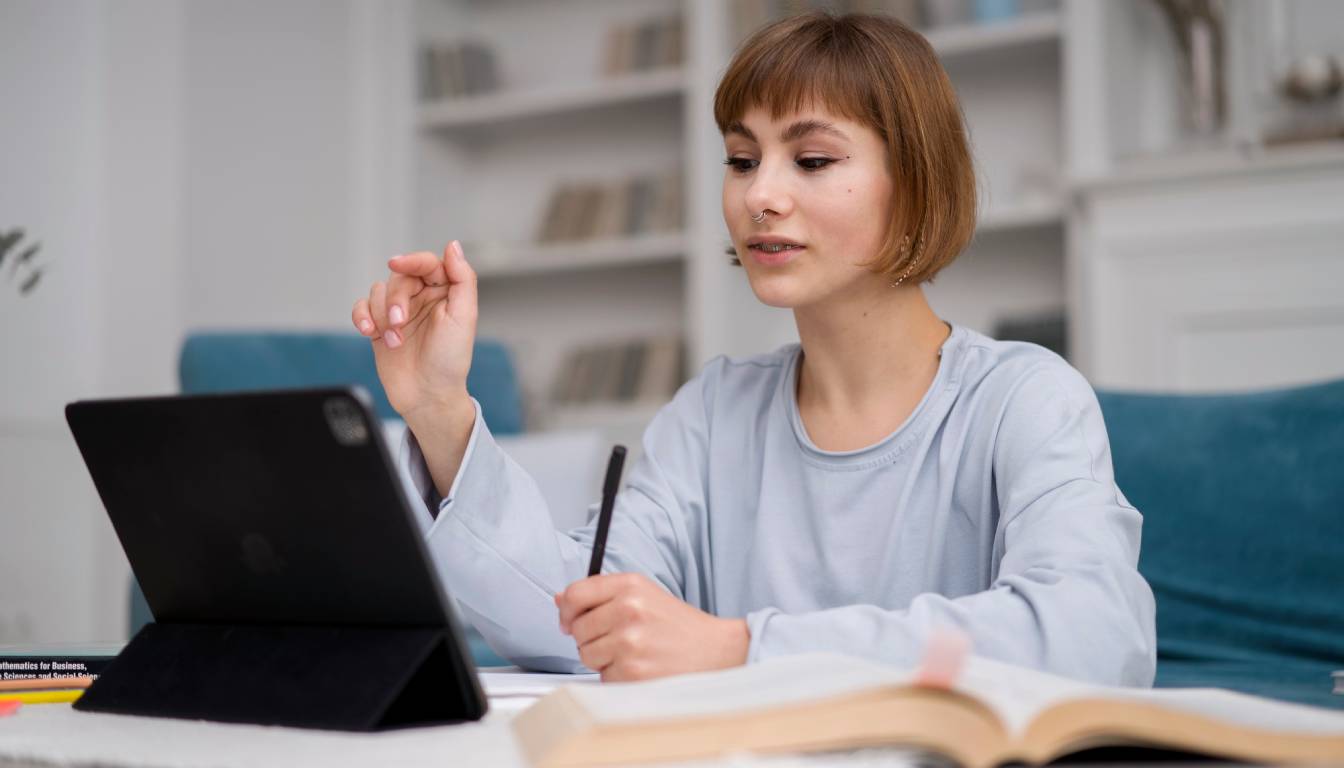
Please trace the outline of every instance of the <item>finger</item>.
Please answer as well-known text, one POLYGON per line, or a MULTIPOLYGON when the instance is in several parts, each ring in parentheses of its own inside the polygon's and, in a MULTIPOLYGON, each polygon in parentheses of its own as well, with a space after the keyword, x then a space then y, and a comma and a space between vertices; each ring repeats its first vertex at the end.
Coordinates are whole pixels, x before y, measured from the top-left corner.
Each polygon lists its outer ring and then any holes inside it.
POLYGON ((601 670, 601 679, 603 683, 620 682, 628 682, 646 680, 659 676, 656 670, 657 668, 646 661, 634 658, 628 660, 618 655, 614 660, 601 670))
POLYGON ((400 274, 393 274, 387 282, 387 293, 386 297, 388 317, 388 322, 391 327, 399 328, 405 325, 412 315, 412 299, 425 289, 425 283, 418 277, 409 276, 400 274))
POLYGON ((578 647, 579 660, 588 668, 600 673, 605 668, 611 665, 615 659, 615 644, 610 635, 606 635, 601 638, 578 647))
POLYGON ((369 303, 367 298, 361 298, 356 302, 352 311, 352 322, 362 335, 367 336, 372 336, 376 333, 376 328, 370 316, 369 303))
POLYGON ((570 623, 569 633, 579 646, 592 642, 609 633, 617 630, 627 623, 626 614, 618 598, 601 604, 581 614, 570 623))
POLYGON ((656 668, 650 661, 644 639, 639 633, 622 631, 608 634, 578 649, 580 661, 589 668, 599 672, 603 682, 627 681, 648 679, 657 675, 656 668))
POLYGON ((449 302, 448 311, 459 321, 474 321, 477 316, 477 275, 467 262, 460 241, 455 240, 445 250, 443 264, 449 285, 449 302))
POLYGON ((374 283, 370 292, 369 301, 371 317, 382 340, 390 349, 400 346, 401 339, 397 332, 390 327, 388 322, 386 304, 386 284, 380 281, 374 283))
POLYGON ((561 629, 569 633, 571 623, 580 615, 597 606, 610 600, 614 595, 617 582, 613 577, 618 574, 604 574, 586 578, 572 584, 557 597, 561 629))
POLYGON ((445 272, 443 262, 440 258, 431 252, 422 251, 392 257, 388 262, 389 269, 398 274, 417 278, 430 285, 447 285, 448 277, 445 272))
POLYGON ((916 671, 914 684, 922 687, 951 689, 960 675, 970 651, 971 644, 969 636, 959 630, 948 628, 938 628, 931 633, 927 641, 924 655, 916 671))

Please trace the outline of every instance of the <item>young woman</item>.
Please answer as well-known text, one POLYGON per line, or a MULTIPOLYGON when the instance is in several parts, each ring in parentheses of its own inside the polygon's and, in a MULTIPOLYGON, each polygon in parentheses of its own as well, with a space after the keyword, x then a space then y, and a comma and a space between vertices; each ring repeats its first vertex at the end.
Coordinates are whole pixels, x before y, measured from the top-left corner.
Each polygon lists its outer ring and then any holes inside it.
POLYGON ((1107 684, 1150 685, 1155 669, 1154 600, 1136 567, 1142 518, 1115 485, 1104 423, 1094 394, 1083 377, 1057 356, 1035 345, 995 341, 937 318, 920 288, 963 251, 975 227, 975 184, 962 116, 952 88, 927 41, 897 21, 877 16, 808 14, 765 26, 739 49, 717 90, 714 110, 727 150, 722 207, 736 256, 759 301, 793 310, 801 343, 751 358, 711 360, 651 421, 612 518, 603 575, 585 579, 594 526, 557 534, 533 480, 498 448, 465 386, 477 319, 475 276, 456 241, 439 257, 423 252, 393 257, 390 276, 356 304, 352 321, 373 343, 381 381, 410 428, 405 456, 429 506, 423 522, 430 549, 459 606, 497 651, 524 666, 557 671, 598 670, 606 680, 635 679, 739 665, 781 654, 827 649, 913 666, 932 632, 945 627, 964 633, 980 655, 1107 684))

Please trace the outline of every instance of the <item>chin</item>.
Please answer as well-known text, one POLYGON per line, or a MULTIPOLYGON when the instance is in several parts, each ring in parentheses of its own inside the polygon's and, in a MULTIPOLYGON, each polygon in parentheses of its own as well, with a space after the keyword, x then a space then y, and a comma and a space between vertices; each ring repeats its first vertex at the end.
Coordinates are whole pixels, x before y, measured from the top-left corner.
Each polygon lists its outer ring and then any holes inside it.
POLYGON ((751 288, 758 301, 767 306, 784 309, 792 309, 806 303, 805 291, 796 276, 788 275, 749 275, 748 279, 751 288))

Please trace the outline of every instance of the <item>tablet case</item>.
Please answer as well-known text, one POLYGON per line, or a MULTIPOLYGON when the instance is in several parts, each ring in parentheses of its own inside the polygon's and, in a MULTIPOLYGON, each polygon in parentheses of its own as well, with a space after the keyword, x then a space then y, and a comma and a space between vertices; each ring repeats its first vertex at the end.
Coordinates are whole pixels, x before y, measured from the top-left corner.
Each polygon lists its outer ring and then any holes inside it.
POLYGON ((480 719, 486 711, 481 701, 447 686, 453 679, 449 634, 441 629, 220 625, 149 623, 145 626, 74 705, 76 710, 349 731, 370 731, 480 719))
POLYGON ((436 578, 415 516, 418 512, 398 476, 365 393, 356 389, 321 389, 78 402, 67 406, 67 419, 127 556, 158 621, 144 626, 74 705, 77 710, 340 730, 363 731, 480 719, 488 708, 443 586, 436 578))

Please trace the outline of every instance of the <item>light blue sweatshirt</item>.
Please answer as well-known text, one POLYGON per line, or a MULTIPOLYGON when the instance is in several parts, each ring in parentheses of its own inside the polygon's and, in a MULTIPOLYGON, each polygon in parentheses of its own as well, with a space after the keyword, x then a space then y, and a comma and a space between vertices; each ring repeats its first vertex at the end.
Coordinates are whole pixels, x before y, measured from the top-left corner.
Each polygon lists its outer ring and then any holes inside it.
MULTIPOLYGON (((606 551, 603 572, 642 572, 681 599, 714 615, 746 618, 750 634, 749 663, 776 655, 828 650, 909 666, 918 662, 931 629, 948 626, 966 632, 979 655, 1090 681, 1148 687, 1155 673, 1155 606, 1151 590, 1136 569, 1142 520, 1115 485, 1106 431, 1095 394, 1082 376, 1059 357, 1036 345, 996 341, 956 325, 942 347, 935 381, 905 423, 881 441, 864 449, 836 452, 816 448, 801 423, 795 395, 800 346, 742 359, 714 358, 659 411, 643 435, 643 451, 618 495, 606 551)), ((496 445, 477 406, 477 418, 461 468, 446 499, 438 500, 415 438, 408 433, 402 456, 418 489, 438 516, 423 515, 424 530, 435 565, 461 610, 499 654, 523 666, 552 671, 583 671, 574 641, 560 632, 553 595, 586 574, 596 524, 558 533, 533 480, 496 445)))

